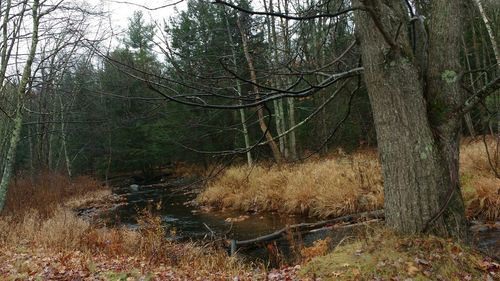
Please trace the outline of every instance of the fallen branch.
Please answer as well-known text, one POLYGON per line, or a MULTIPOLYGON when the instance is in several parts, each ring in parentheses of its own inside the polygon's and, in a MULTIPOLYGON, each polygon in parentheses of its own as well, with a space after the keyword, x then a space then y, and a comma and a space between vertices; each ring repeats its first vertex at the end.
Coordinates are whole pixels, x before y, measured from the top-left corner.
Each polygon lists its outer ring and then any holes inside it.
POLYGON ((366 212, 339 217, 334 219, 328 220, 312 223, 302 223, 294 225, 288 226, 284 228, 267 235, 262 236, 252 239, 239 241, 233 240, 231 242, 232 247, 231 252, 235 251, 238 246, 243 246, 258 243, 264 242, 276 239, 281 237, 285 233, 291 230, 303 232, 331 225, 340 223, 355 222, 361 219, 377 219, 384 218, 384 210, 377 210, 370 212, 366 212))
POLYGON ((139 185, 140 188, 160 188, 169 187, 173 187, 178 186, 174 183, 170 182, 166 182, 164 183, 160 183, 145 185, 139 185))

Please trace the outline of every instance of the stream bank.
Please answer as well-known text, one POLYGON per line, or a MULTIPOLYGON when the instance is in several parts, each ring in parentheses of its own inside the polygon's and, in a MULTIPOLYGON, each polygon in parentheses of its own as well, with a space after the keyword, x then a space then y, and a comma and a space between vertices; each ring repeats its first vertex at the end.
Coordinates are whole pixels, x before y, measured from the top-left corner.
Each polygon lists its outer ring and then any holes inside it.
MULTIPOLYGON (((320 220, 316 218, 295 216, 272 213, 248 213, 226 210, 216 211, 197 206, 194 200, 199 192, 199 188, 192 179, 170 179, 159 184, 135 185, 113 188, 113 196, 121 198, 120 203, 102 213, 100 218, 110 225, 117 226, 121 225, 133 229, 138 227, 136 219, 138 211, 147 208, 152 208, 161 218, 171 238, 180 241, 195 241, 222 238, 228 241, 233 240, 242 241, 269 234, 288 226, 303 223, 312 223, 320 220)), ((355 234, 355 232, 363 229, 363 225, 359 227, 353 227, 346 230, 338 229, 326 229, 305 235, 284 235, 280 238, 273 240, 273 247, 269 247, 269 243, 257 243, 256 246, 242 247, 240 251, 243 255, 267 261, 272 258, 272 252, 278 248, 285 260, 294 255, 296 243, 302 246, 311 246, 315 240, 329 238, 332 244, 338 243, 347 236, 355 234)), ((500 222, 493 224, 485 224, 474 220, 471 229, 474 235, 474 242, 481 250, 496 258, 500 258, 500 222)))

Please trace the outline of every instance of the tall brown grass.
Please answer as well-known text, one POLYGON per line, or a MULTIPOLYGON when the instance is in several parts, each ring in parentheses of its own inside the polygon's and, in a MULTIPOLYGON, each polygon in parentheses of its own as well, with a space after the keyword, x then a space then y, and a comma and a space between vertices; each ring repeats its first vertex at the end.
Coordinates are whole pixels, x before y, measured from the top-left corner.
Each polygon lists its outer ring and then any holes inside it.
POLYGON ((275 211, 287 213, 311 215, 323 217, 336 216, 352 213, 382 208, 383 203, 382 188, 382 179, 380 171, 380 165, 373 152, 368 153, 359 153, 346 157, 310 161, 306 163, 294 165, 264 167, 258 166, 250 168, 246 166, 239 166, 228 168, 222 176, 211 182, 203 193, 198 198, 199 202, 221 208, 228 208, 249 211, 275 211))
POLYGON ((101 196, 106 196, 110 194, 109 188, 102 186, 96 181, 89 177, 82 177, 70 181, 63 176, 45 173, 33 181, 28 178, 18 178, 10 188, 7 209, 0 217, 0 252, 7 248, 10 252, 25 251, 33 252, 38 249, 46 249, 47 253, 54 252, 63 252, 79 251, 89 257, 100 255, 112 257, 131 257, 145 259, 150 266, 161 265, 167 265, 182 268, 202 268, 209 271, 220 271, 228 273, 240 271, 247 267, 236 259, 229 258, 223 250, 212 246, 205 246, 192 243, 178 243, 168 240, 161 218, 149 210, 142 211, 138 216, 138 230, 133 230, 119 227, 111 228, 97 226, 75 214, 72 209, 79 203, 91 201, 101 196))
POLYGON ((496 137, 488 137, 486 140, 486 146, 482 139, 473 140, 465 139, 461 147, 460 164, 460 170, 462 185, 462 189, 466 203, 468 217, 490 220, 496 220, 500 219, 500 179, 496 175, 493 169, 497 169, 500 173, 500 167, 496 167, 500 153, 498 149, 496 137), (490 165, 486 148, 488 149, 493 167, 490 165))
MULTIPOLYGON (((276 166, 267 167, 259 165, 251 168, 244 166, 236 166, 230 167, 217 178, 208 184, 206 189, 199 195, 198 201, 202 204, 222 209, 227 208, 245 211, 276 211, 285 213, 310 215, 322 217, 333 217, 353 213, 383 208, 383 180, 381 174, 381 170, 376 151, 364 149, 348 156, 343 153, 333 154, 325 158, 294 165, 276 166)), ((462 187, 467 206, 467 215, 471 218, 494 220, 500 218, 500 181, 491 170, 482 140, 474 140, 466 139, 461 146, 460 168, 462 187)), ((490 136, 487 141, 492 157, 495 152, 496 146, 496 140, 490 136)))
POLYGON ((91 177, 87 176, 81 176, 71 180, 67 177, 60 174, 47 172, 43 172, 33 178, 26 176, 16 177, 9 187, 7 195, 5 208, 2 213, 2 215, 22 217, 27 212, 35 211, 39 216, 44 218, 49 217, 54 214, 55 206, 63 203, 72 198, 81 198, 99 191, 107 191, 100 183, 91 177))

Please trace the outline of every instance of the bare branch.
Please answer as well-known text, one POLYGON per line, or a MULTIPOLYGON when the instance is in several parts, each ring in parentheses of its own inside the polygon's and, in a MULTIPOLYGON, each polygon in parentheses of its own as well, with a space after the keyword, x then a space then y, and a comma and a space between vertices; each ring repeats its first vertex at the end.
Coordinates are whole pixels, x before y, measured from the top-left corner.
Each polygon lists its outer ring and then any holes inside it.
POLYGON ((150 11, 154 11, 169 7, 174 6, 183 2, 185 1, 183 0, 179 0, 175 2, 155 7, 150 7, 148 6, 135 3, 126 1, 118 1, 110 0, 110 2, 113 2, 118 4, 122 4, 133 5, 150 11))
POLYGON ((222 0, 214 0, 213 3, 227 6, 237 10, 241 12, 253 15, 275 16, 276 17, 291 20, 308 20, 320 18, 331 18, 340 16, 356 10, 366 10, 365 7, 359 6, 355 6, 339 11, 335 13, 327 13, 310 15, 298 16, 287 14, 272 12, 252 11, 222 0))

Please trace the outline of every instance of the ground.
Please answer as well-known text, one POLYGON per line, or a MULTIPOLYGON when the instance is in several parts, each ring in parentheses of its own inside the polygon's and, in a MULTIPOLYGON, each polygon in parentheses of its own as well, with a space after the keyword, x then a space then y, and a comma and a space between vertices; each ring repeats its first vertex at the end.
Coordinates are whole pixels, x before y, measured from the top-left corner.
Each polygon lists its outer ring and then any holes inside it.
MULTIPOLYGON (((284 264, 276 269, 270 269, 264 264, 247 262, 237 257, 228 257, 226 250, 218 243, 180 243, 167 240, 160 218, 147 210, 141 211, 138 218, 139 229, 111 228, 91 222, 76 215, 75 211, 86 205, 105 210, 109 202, 120 205, 120 199, 113 196, 108 188, 88 176, 70 180, 63 176, 43 173, 34 180, 30 178, 18 178, 10 188, 6 208, 0 217, 0 279, 5 280, 408 280, 500 280, 500 264, 485 255, 457 242, 430 236, 402 237, 382 227, 367 225, 364 234, 335 242, 328 240, 317 241, 313 246, 301 248, 294 264, 284 264)), ((363 151, 350 156, 335 155, 293 166, 273 167, 255 167, 251 175, 242 167, 232 168, 210 184, 206 192, 199 197, 199 201, 220 208, 232 208, 241 210, 266 211, 272 210, 290 214, 305 214, 323 217, 334 217, 345 214, 376 209, 382 206, 383 199, 380 167, 373 151, 363 151)), ((500 216, 500 195, 498 191, 500 181, 493 176, 484 157, 480 141, 462 145, 461 164, 462 186, 467 205, 467 214, 470 219, 495 222, 500 216)))

